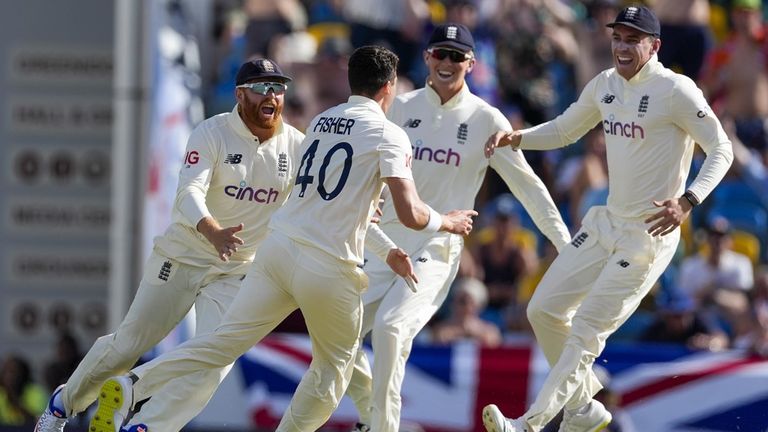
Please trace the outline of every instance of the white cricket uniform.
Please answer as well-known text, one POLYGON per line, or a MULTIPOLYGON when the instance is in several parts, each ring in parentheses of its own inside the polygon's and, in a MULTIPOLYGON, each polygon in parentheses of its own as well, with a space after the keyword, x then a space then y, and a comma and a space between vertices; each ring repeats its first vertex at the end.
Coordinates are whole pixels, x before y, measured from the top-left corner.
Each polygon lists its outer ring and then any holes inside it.
POLYGON ((135 399, 140 400, 150 395, 168 380, 203 369, 218 368, 230 363, 265 336, 297 307, 301 309, 312 340, 313 360, 277 430, 303 432, 316 430, 328 419, 343 395, 352 373, 352 364, 358 347, 362 315, 361 293, 367 288, 367 278, 358 266, 363 260, 363 243, 366 230, 387 177, 412 179, 410 167, 411 149, 405 132, 387 120, 379 105, 371 99, 352 95, 348 102, 328 110, 314 118, 308 129, 292 194, 284 206, 276 212, 270 224, 271 232, 258 252, 238 294, 215 332, 200 336, 134 370, 139 379, 134 386, 135 399))
MULTIPOLYGON (((466 86, 442 106, 436 92, 428 85, 421 89, 399 96, 388 112, 388 117, 408 133, 414 153, 414 180, 420 196, 437 211, 443 213, 455 209, 472 208, 487 169, 491 167, 499 173, 510 189, 523 204, 543 233, 560 249, 570 241, 569 232, 546 188, 527 163, 521 152, 498 152, 489 159, 484 156, 484 144, 490 135, 500 130, 511 130, 510 124, 501 112, 470 92, 466 86)), ((444 301, 458 269, 463 240, 461 236, 448 233, 426 233, 409 230, 398 221, 391 199, 384 204, 380 227, 395 243, 410 254, 420 283, 417 293, 412 293, 401 279, 382 260, 368 254, 365 270, 370 280, 370 287, 363 297, 365 305, 363 336, 372 330, 372 342, 375 359, 372 374, 363 351, 358 354, 357 367, 348 391, 360 411, 360 420, 377 432, 398 431, 401 407, 400 394, 405 367, 413 339, 444 301)))
MULTIPOLYGON (((130 368, 142 354, 162 340, 180 321, 194 304, 196 309, 196 333, 203 334, 215 328, 234 297, 259 245, 265 237, 270 216, 286 201, 295 180, 294 172, 304 134, 283 122, 273 137, 261 144, 243 123, 235 107, 232 112, 220 114, 201 122, 190 135, 172 214, 172 223, 163 235, 155 238, 155 247, 145 266, 143 278, 126 316, 115 332, 98 339, 68 381, 63 394, 63 401, 69 415, 83 411, 95 400, 100 387, 107 379, 130 368), (196 225, 205 216, 213 216, 224 228, 244 223, 244 229, 237 234, 245 242, 228 262, 222 262, 212 244, 196 230, 196 225)), ((171 382, 133 418, 133 423, 144 423, 153 431, 178 431, 202 410, 229 369, 229 364, 218 369, 202 371, 171 382)))
POLYGON ((665 236, 651 236, 644 219, 660 210, 651 203, 682 196, 696 141, 708 156, 689 189, 701 200, 705 199, 725 174, 732 160, 731 145, 718 120, 712 113, 702 93, 692 80, 663 67, 655 56, 628 82, 612 68, 601 73, 588 83, 577 101, 554 120, 523 131, 521 148, 549 149, 565 146, 575 141, 600 122, 605 132, 609 175, 609 194, 606 206, 597 206, 589 210, 571 244, 562 250, 540 282, 528 306, 528 316, 537 338, 552 368, 536 400, 524 416, 534 431, 543 428, 563 406, 573 409, 588 403, 601 386, 591 370, 594 359, 602 352, 606 340, 633 312, 672 259, 680 237, 679 228, 665 236))

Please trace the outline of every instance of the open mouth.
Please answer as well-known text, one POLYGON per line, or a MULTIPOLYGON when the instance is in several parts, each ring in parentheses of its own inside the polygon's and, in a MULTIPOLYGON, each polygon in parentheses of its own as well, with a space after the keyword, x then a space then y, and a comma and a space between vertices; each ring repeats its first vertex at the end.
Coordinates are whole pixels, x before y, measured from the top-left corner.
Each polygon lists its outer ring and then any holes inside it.
POLYGON ((631 64, 633 60, 632 57, 626 56, 616 56, 616 57, 618 64, 623 65, 627 65, 631 64))
POLYGON ((263 105, 260 110, 262 114, 269 116, 272 116, 275 112, 275 107, 273 106, 267 105, 263 105))
POLYGON ((438 77, 439 77, 442 79, 449 79, 453 77, 454 76, 454 72, 452 71, 438 70, 437 73, 438 77))

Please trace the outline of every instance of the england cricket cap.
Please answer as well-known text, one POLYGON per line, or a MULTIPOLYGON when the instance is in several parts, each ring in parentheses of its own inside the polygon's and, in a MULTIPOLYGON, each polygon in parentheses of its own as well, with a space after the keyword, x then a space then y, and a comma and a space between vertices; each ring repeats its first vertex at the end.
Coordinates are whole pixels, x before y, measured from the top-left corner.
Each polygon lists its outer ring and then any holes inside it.
POLYGON ((241 85, 256 79, 265 78, 275 78, 282 82, 288 82, 293 79, 285 75, 276 63, 268 59, 262 59, 260 58, 251 60, 242 64, 236 76, 236 80, 235 85, 241 85))
POLYGON ((657 17, 651 10, 644 6, 631 6, 621 10, 614 21, 605 26, 612 28, 617 25, 624 25, 654 36, 659 37, 660 35, 660 23, 657 17))
POLYGON ((456 49, 462 52, 468 52, 475 49, 474 40, 468 28, 461 24, 448 23, 437 26, 434 30, 428 42, 428 47, 448 47, 456 49))

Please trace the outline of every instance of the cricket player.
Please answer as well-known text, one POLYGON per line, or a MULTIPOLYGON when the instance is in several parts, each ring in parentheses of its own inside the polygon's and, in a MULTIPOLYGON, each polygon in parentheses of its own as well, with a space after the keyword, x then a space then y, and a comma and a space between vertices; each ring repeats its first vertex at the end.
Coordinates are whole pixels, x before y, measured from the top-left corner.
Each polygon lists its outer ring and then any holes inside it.
POLYGON ((591 398, 602 388, 592 369, 593 360, 603 351, 606 340, 634 311, 672 259, 680 238, 679 226, 689 215, 692 209, 708 196, 724 176, 733 159, 731 144, 700 90, 691 79, 665 68, 656 57, 661 46, 659 21, 652 11, 643 6, 631 6, 620 11, 611 26, 614 67, 602 72, 587 84, 577 101, 555 120, 521 131, 499 132, 490 137, 486 147, 488 155, 512 150, 495 148, 509 145, 526 149, 551 149, 565 146, 577 140, 597 124, 601 124, 606 137, 609 183, 608 205, 592 207, 585 216, 580 230, 548 269, 530 301, 527 313, 539 344, 552 368, 532 406, 518 419, 506 419, 494 404, 483 409, 483 422, 489 432, 538 432, 564 407, 560 431, 598 431, 610 424, 611 416, 604 406, 591 398), (703 166, 689 187, 685 189, 696 141, 707 154, 703 166))
MULTIPOLYGON (((489 159, 484 157, 484 146, 488 136, 499 130, 511 130, 511 125, 501 112, 470 92, 464 80, 476 62, 473 56, 474 42, 471 33, 464 25, 449 23, 436 27, 422 56, 430 72, 424 88, 399 96, 388 113, 389 119, 405 130, 413 146, 414 180, 420 195, 439 211, 472 206, 489 167, 497 171, 525 207, 537 225, 559 250, 570 242, 569 232, 546 188, 527 163, 522 152, 500 152, 489 159)), ((395 432, 399 430, 401 407, 400 391, 413 339, 443 303, 458 269, 463 243, 462 236, 449 233, 412 232, 399 221, 391 201, 384 204, 380 228, 414 259, 415 272, 420 282, 415 294, 381 259, 369 256, 365 269, 370 281, 370 289, 362 296, 365 307, 362 337, 370 332, 375 359, 372 371, 363 350, 359 351, 355 371, 348 392, 358 408, 360 419, 355 428, 360 431, 395 432)))
MULTIPOLYGON (((295 186, 285 205, 274 214, 269 225, 271 230, 257 252, 252 266, 220 324, 213 332, 201 335, 125 375, 110 379, 102 387, 98 408, 90 424, 90 432, 118 432, 134 402, 151 396, 172 379, 226 366, 264 337, 295 309, 302 310, 312 342, 313 359, 278 427, 278 431, 306 432, 316 430, 327 420, 339 402, 348 384, 358 344, 362 313, 361 294, 367 287, 367 278, 362 270, 364 237, 384 185, 388 185, 399 216, 412 229, 467 234, 471 231, 473 210, 458 210, 442 215, 423 203, 418 196, 411 175, 411 148, 406 134, 384 116, 395 95, 397 56, 384 48, 370 46, 357 49, 349 60, 349 82, 352 94, 348 101, 316 116, 308 128, 296 174, 295 186)), ((400 250, 389 262, 400 276, 416 278, 409 257, 400 250)), ((137 424, 132 419, 126 430, 133 432, 137 424)))
MULTIPOLYGON (((57 388, 35 428, 36 432, 62 431, 68 418, 85 410, 96 398, 100 387, 108 378, 133 366, 140 356, 166 336, 195 304, 196 312, 196 332, 202 334, 215 328, 237 292, 258 247, 266 235, 269 218, 287 199, 295 181, 294 172, 304 134, 282 121, 284 95, 291 78, 283 74, 278 65, 267 59, 257 59, 242 64, 236 77, 236 104, 232 111, 211 117, 198 125, 189 137, 172 214, 172 223, 163 235, 155 239, 154 249, 145 266, 145 272, 127 315, 114 333, 100 337, 86 355, 66 384, 57 388)), ((231 364, 222 364, 220 368, 202 371, 170 382, 135 416, 134 421, 157 431, 170 432, 177 431, 202 410, 230 368, 231 364)))

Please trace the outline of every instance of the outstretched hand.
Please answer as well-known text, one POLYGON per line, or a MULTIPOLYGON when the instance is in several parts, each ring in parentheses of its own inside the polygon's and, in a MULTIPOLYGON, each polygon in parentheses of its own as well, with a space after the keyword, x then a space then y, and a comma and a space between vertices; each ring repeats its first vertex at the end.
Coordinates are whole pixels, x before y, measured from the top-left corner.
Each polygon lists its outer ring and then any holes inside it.
POLYGON ((654 224, 646 231, 653 236, 664 236, 672 232, 683 223, 690 213, 692 208, 686 198, 674 198, 661 201, 653 201, 654 206, 661 208, 661 210, 644 220, 645 223, 652 223, 654 224))
POLYGON ((473 225, 473 217, 478 215, 477 211, 473 210, 453 210, 442 216, 442 222, 441 231, 445 231, 461 235, 467 235, 472 231, 473 225))
POLYGON ((389 251, 386 260, 387 263, 394 272, 405 279, 410 289, 414 292, 416 292, 416 283, 418 283, 418 279, 414 272, 413 264, 408 254, 402 248, 394 248, 389 251))
POLYGON ((239 225, 231 227, 221 228, 214 227, 202 233, 214 247, 218 254, 219 259, 225 262, 237 251, 239 246, 244 244, 244 241, 235 234, 243 230, 244 224, 240 223, 239 225))

